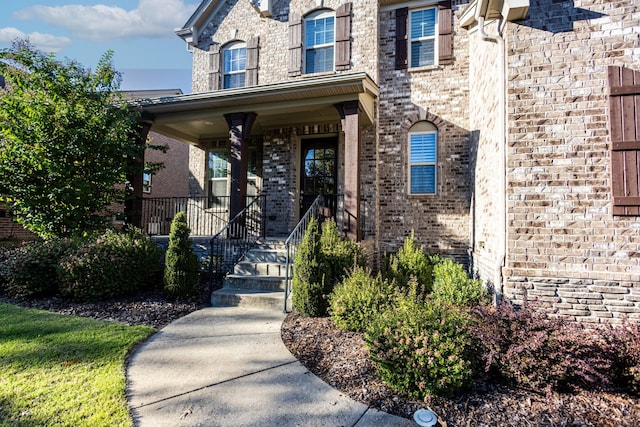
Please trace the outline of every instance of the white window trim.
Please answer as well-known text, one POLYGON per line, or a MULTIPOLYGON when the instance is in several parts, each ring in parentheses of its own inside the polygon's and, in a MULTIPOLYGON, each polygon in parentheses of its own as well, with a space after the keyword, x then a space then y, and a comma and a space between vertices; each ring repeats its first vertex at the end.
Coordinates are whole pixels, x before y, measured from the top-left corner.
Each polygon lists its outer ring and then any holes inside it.
POLYGON ((143 172, 143 192, 146 193, 151 193, 152 189, 152 174, 149 172, 143 172), (148 179, 145 178, 149 177, 148 178, 148 179))
MULTIPOLYGON (((246 55, 245 58, 245 68, 240 70, 225 72, 225 56, 226 52, 233 50, 242 49, 244 48, 246 53, 246 49, 247 45, 246 42, 240 41, 234 41, 227 44, 223 47, 221 56, 222 60, 222 65, 221 69, 222 73, 222 89, 228 89, 225 85, 225 77, 235 75, 242 74, 246 74, 246 55)), ((246 87, 246 81, 245 84, 246 87)))
POLYGON ((438 6, 435 7, 426 7, 413 9, 409 9, 408 16, 409 14, 407 30, 407 62, 408 60, 407 69, 415 69, 432 68, 438 66, 439 56, 438 54, 439 50, 439 26, 438 17, 439 19, 438 6), (412 19, 413 13, 423 10, 428 10, 433 8, 435 11, 434 32, 433 36, 413 38, 411 37, 412 19), (429 65, 424 65, 412 66, 412 43, 415 41, 427 41, 429 40, 434 40, 434 55, 433 64, 429 65))
POLYGON ((309 74, 330 73, 335 71, 336 54, 335 43, 336 33, 335 35, 336 27, 336 22, 335 11, 328 9, 322 9, 306 16, 303 21, 303 36, 302 69, 304 70, 303 74, 309 74), (334 21, 334 26, 333 43, 328 43, 309 46, 305 37, 306 33, 307 22, 318 19, 328 18, 326 17, 333 17, 334 21), (307 71, 307 66, 306 59, 308 50, 316 50, 328 47, 333 47, 333 60, 332 62, 333 66, 331 70, 315 71, 311 73, 307 71))
POLYGON ((407 148, 408 170, 407 193, 411 196, 428 196, 437 195, 438 193, 439 174, 438 167, 439 143, 437 130, 430 131, 417 131, 409 132, 407 142, 408 140, 407 148), (414 135, 426 135, 429 134, 435 134, 435 162, 411 162, 411 137, 414 135), (411 172, 412 166, 434 166, 434 192, 414 193, 411 190, 411 172))

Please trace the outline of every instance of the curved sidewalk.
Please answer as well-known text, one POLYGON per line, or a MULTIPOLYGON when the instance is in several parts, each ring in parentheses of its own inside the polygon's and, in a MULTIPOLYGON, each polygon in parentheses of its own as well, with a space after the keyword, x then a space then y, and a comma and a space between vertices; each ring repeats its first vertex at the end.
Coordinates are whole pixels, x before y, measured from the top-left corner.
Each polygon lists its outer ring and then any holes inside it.
POLYGON ((280 329, 285 314, 265 310, 234 307, 214 307, 200 310, 176 321, 161 330, 136 350, 130 359, 127 370, 127 395, 135 424, 139 426, 297 426, 416 426, 412 421, 384 413, 352 400, 313 375, 292 356, 281 340, 280 329))

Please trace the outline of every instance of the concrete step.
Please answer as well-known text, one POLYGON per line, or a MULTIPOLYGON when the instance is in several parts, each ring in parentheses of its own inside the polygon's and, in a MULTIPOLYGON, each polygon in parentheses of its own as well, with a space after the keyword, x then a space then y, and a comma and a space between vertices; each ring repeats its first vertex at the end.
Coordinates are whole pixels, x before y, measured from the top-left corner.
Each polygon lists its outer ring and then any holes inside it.
POLYGON ((211 305, 214 307, 252 307, 279 310, 284 310, 284 292, 261 292, 254 290, 228 288, 224 288, 212 293, 211 298, 211 305))
MULTIPOLYGON (((286 276, 286 263, 262 262, 248 261, 244 260, 238 263, 234 268, 234 275, 243 276, 286 276)), ((292 272, 292 265, 289 266, 289 271, 292 272)))
POLYGON ((251 276, 230 274, 226 276, 223 284, 223 288, 232 288, 250 290, 255 290, 260 292, 267 291, 284 291, 286 284, 286 278, 279 276, 251 276))
POLYGON ((248 251, 244 256, 243 261, 263 262, 272 263, 279 263, 286 264, 286 252, 281 250, 273 249, 269 249, 255 248, 248 251))

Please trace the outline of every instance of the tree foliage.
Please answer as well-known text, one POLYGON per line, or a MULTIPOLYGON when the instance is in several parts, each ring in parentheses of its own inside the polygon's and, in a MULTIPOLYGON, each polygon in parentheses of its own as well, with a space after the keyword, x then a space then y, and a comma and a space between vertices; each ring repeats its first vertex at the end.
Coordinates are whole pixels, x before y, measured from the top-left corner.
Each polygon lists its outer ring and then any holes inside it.
POLYGON ((0 93, 0 200, 11 203, 20 223, 30 230, 45 238, 65 236, 102 228, 111 214, 107 211, 112 204, 123 199, 127 173, 131 159, 140 154, 142 149, 132 131, 136 126, 137 118, 121 100, 119 92, 120 77, 112 65, 112 52, 104 53, 94 72, 73 61, 62 61, 36 50, 27 41, 15 41, 11 48, 0 50, 0 74, 6 78, 6 89, 0 93))

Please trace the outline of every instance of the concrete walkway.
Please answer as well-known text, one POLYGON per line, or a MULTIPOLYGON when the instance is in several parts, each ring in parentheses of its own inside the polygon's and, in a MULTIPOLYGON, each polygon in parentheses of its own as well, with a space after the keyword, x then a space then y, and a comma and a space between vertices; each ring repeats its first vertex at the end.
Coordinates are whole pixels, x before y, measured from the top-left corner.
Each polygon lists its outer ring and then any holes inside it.
POLYGON ((417 426, 414 422, 372 409, 345 396, 312 374, 293 357, 281 341, 280 328, 285 315, 274 311, 234 307, 218 307, 199 310, 165 327, 135 351, 129 362, 127 372, 128 383, 127 392, 134 421, 138 426, 287 426, 417 426))

